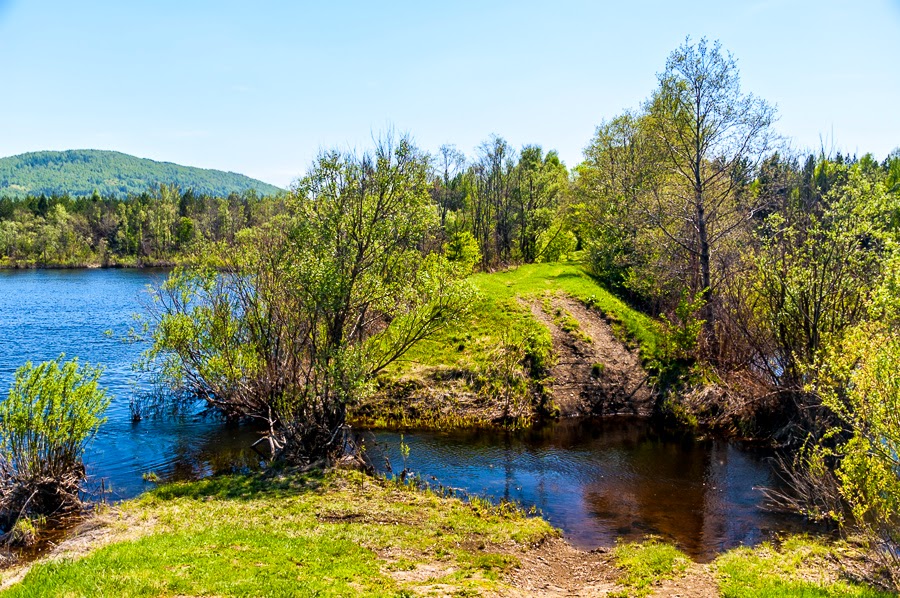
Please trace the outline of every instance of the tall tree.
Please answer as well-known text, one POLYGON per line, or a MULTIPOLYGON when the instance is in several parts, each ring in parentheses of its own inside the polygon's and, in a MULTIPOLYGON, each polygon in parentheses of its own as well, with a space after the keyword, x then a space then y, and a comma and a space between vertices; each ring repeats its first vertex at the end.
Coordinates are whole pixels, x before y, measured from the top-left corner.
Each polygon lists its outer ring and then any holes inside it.
POLYGON ((434 165, 434 184, 432 188, 432 199, 438 206, 440 217, 440 227, 445 228, 447 216, 449 212, 460 208, 464 197, 464 192, 462 182, 464 169, 466 161, 465 155, 453 145, 444 144, 439 148, 434 165))
POLYGON ((176 271, 159 293, 155 342, 148 356, 158 361, 171 381, 231 416, 263 419, 269 427, 268 438, 273 455, 305 463, 343 451, 342 434, 347 407, 367 391, 373 378, 415 344, 464 311, 472 298, 468 284, 459 280, 460 270, 435 253, 424 255, 421 248, 437 223, 428 195, 427 158, 406 139, 389 138, 361 157, 335 151, 322 154, 288 199, 288 214, 238 236, 235 245, 211 249, 208 267, 176 271))
POLYGON ((666 237, 681 248, 691 259, 696 291, 705 301, 704 315, 707 333, 714 334, 716 280, 712 270, 717 249, 736 230, 751 218, 764 199, 757 194, 747 192, 746 183, 770 149, 773 141, 771 126, 775 119, 775 109, 759 98, 742 94, 736 62, 717 42, 710 45, 704 38, 694 45, 689 38, 668 57, 665 70, 658 76, 659 87, 646 105, 650 134, 659 154, 660 164, 668 173, 667 185, 648 206, 647 214, 651 223, 666 237))

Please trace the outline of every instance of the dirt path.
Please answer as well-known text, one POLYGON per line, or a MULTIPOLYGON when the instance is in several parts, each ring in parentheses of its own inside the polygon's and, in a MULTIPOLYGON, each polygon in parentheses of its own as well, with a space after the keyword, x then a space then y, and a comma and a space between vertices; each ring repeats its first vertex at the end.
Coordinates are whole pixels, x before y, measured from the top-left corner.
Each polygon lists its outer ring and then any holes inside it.
POLYGON ((550 372, 555 381, 550 388, 562 416, 623 414, 646 415, 652 410, 653 398, 647 383, 647 374, 641 365, 638 354, 616 338, 610 325, 599 312, 588 308, 573 298, 556 295, 533 301, 528 307, 535 318, 550 330, 557 362, 550 372))
MULTIPOLYGON (((609 550, 603 549, 587 552, 576 549, 562 539, 556 538, 547 541, 537 548, 516 555, 521 565, 506 579, 512 587, 505 596, 531 596, 539 598, 620 596, 634 594, 617 583, 622 575, 614 563, 609 550)), ((693 563, 683 574, 660 582, 652 590, 650 597, 685 598, 714 598, 719 596, 718 585, 708 565, 693 563)))
POLYGON ((617 587, 616 580, 618 573, 607 550, 587 552, 576 549, 562 539, 557 538, 546 541, 538 548, 516 555, 521 564, 510 577, 509 582, 514 588, 509 595, 516 596, 556 597, 563 596, 606 596, 617 587))

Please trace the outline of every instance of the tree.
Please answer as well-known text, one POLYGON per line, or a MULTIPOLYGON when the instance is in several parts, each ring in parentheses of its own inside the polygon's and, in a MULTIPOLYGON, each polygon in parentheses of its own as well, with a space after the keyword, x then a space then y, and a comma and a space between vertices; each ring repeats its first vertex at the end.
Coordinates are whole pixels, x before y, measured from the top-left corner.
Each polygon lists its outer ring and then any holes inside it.
POLYGON ((82 456, 87 443, 105 420, 102 416, 110 401, 98 384, 100 369, 79 365, 77 358, 61 364, 61 358, 34 366, 30 362, 18 369, 7 399, 0 404, 0 528, 12 525, 23 514, 46 515, 79 505, 80 484, 85 475, 82 456))
POLYGON ((771 147, 773 136, 770 128, 775 118, 774 109, 761 99, 741 93, 737 66, 730 54, 723 54, 719 42, 710 45, 703 38, 695 46, 688 38, 667 60, 665 71, 659 75, 659 87, 647 104, 648 131, 658 153, 659 164, 667 174, 666 184, 647 205, 646 214, 650 221, 665 237, 683 250, 690 259, 694 290, 707 304, 703 314, 708 334, 713 334, 715 321, 714 305, 717 281, 713 271, 717 250, 731 234, 749 220, 766 198, 748 192, 746 184, 771 147))
POLYGON ((454 146, 445 144, 439 148, 436 160, 434 185, 432 189, 432 198, 439 208, 440 220, 440 227, 445 228, 448 213, 459 209, 462 205, 464 194, 462 183, 464 168, 466 160, 465 155, 454 146))
MULTIPOLYGON (((858 528, 873 539, 872 546, 884 558, 895 588, 900 586, 900 533, 896 524, 900 513, 900 371, 897 366, 900 359, 900 258, 898 253, 885 260, 885 271, 880 283, 867 304, 868 318, 831 343, 814 387, 824 403, 838 418, 838 425, 831 433, 831 439, 837 438, 837 446, 832 449, 829 442, 820 442, 817 453, 837 458, 836 478, 839 484, 840 494, 858 528)), ((841 513, 828 513, 842 523, 841 513)))
POLYGON ((541 146, 529 145, 522 149, 516 171, 515 206, 516 235, 518 242, 518 256, 524 263, 533 263, 539 258, 543 247, 539 246, 539 238, 543 232, 547 231, 556 220, 557 225, 555 235, 563 234, 562 223, 556 216, 562 194, 567 184, 567 171, 554 150, 544 155, 541 146))
POLYGON ((635 271, 645 265, 646 256, 642 255, 640 238, 645 234, 644 204, 659 178, 656 160, 649 146, 649 139, 645 131, 647 120, 644 116, 627 112, 598 126, 594 137, 585 151, 585 160, 575 169, 574 194, 578 203, 578 218, 581 228, 580 234, 586 242, 588 264, 595 275, 614 288, 627 291, 646 299, 647 294, 635 284, 637 280, 648 281, 647 271, 636 276, 635 271))
POLYGON ((470 172, 471 182, 467 199, 469 214, 473 233, 480 245, 482 255, 483 267, 509 261, 513 245, 514 219, 513 187, 516 158, 514 151, 505 140, 497 136, 493 136, 479 147, 479 157, 470 172))
POLYGON ((895 236, 889 229, 894 206, 881 181, 864 172, 862 167, 842 165, 822 158, 800 183, 797 192, 787 196, 757 230, 760 245, 756 253, 755 285, 760 304, 757 312, 773 340, 766 363, 779 386, 798 391, 813 378, 823 349, 866 318, 866 305, 882 273, 886 256, 895 236))
POLYGON ((334 151, 323 153, 287 200, 288 214, 240 235, 236 247, 221 247, 204 267, 180 270, 159 290, 154 344, 148 357, 157 360, 170 382, 231 416, 262 419, 268 427, 267 439, 273 456, 305 464, 343 451, 346 408, 369 392, 372 379, 417 343, 463 312, 471 299, 468 284, 460 280, 462 272, 438 254, 422 254, 438 222, 428 194, 427 159, 406 138, 381 140, 373 152, 357 156, 334 151))

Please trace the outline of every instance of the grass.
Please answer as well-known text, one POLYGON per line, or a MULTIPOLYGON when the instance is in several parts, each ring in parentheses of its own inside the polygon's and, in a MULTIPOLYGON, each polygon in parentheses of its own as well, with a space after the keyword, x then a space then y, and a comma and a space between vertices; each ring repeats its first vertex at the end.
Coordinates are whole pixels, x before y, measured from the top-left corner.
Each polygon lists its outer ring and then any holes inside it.
MULTIPOLYGON (((602 287, 584 271, 580 263, 526 264, 503 272, 474 274, 470 280, 480 293, 465 319, 432 339, 415 345, 402 361, 395 363, 380 380, 382 387, 403 395, 397 400, 385 400, 385 393, 350 416, 354 423, 377 427, 386 426, 448 428, 491 424, 491 416, 497 413, 489 407, 497 401, 490 396, 491 385, 484 384, 496 365, 496 348, 504 344, 524 345, 527 374, 533 389, 540 389, 553 361, 552 342, 549 332, 520 301, 545 300, 547 294, 567 294, 602 312, 620 338, 639 347, 643 356, 653 356, 661 343, 661 330, 653 319, 631 308, 602 287), (448 390, 429 400, 415 401, 415 395, 425 395, 436 386, 448 390), (462 395, 468 395, 467 402, 453 403, 462 395), (472 403, 484 405, 481 410, 471 408, 472 403)), ((562 327, 590 342, 570 313, 561 311, 557 318, 562 327)), ((547 410, 552 412, 552 405, 546 405, 547 410)))
POLYGON ((111 528, 148 528, 140 537, 102 547, 82 559, 49 562, 35 566, 20 583, 1 594, 5 597, 58 595, 63 596, 344 596, 348 595, 407 596, 444 583, 458 593, 481 594, 501 587, 500 574, 519 563, 515 557, 499 549, 500 545, 528 544, 557 533, 544 520, 527 517, 519 510, 482 504, 472 505, 392 483, 374 480, 353 471, 266 479, 259 476, 231 476, 165 486, 121 506, 120 518, 111 528), (426 575, 409 575, 425 563, 429 566, 426 575))
POLYGON ((683 573, 691 562, 689 558, 672 545, 650 539, 642 543, 626 543, 617 545, 613 551, 613 555, 616 565, 624 572, 619 581, 624 590, 612 595, 642 597, 650 594, 655 584, 683 573))
MULTIPOLYGON (((660 344, 661 331, 653 319, 630 307, 601 286, 576 263, 525 264, 513 269, 495 273, 481 273, 473 275, 470 280, 480 292, 480 297, 465 320, 433 340, 420 343, 407 355, 405 369, 412 363, 453 367, 470 365, 494 346, 504 334, 517 333, 523 336, 539 336, 549 344, 549 334, 516 299, 539 299, 546 293, 565 293, 599 310, 619 328, 624 340, 632 341, 646 351, 652 351, 660 344)), ((573 319, 570 314, 561 314, 562 319, 573 319)))
MULTIPOLYGON (((74 596, 378 596, 515 594, 516 589, 507 585, 504 574, 523 566, 519 556, 543 540, 557 534, 543 519, 529 517, 509 504, 494 505, 478 497, 467 503, 393 482, 370 478, 357 472, 338 471, 326 473, 216 477, 197 482, 165 485, 100 516, 106 533, 96 534, 81 558, 67 557, 36 564, 21 581, 0 593, 2 597, 74 596)), ((862 560, 862 551, 844 544, 796 536, 785 539, 777 548, 769 544, 731 550, 709 565, 697 565, 673 546, 652 538, 644 542, 617 544, 611 555, 619 572, 615 596, 644 597, 657 590, 664 580, 684 576, 688 588, 696 569, 705 570, 702 584, 715 582, 724 597, 882 598, 890 595, 848 580, 841 574, 845 564, 862 560)))
POLYGON ((661 332, 656 322, 648 316, 632 308, 597 283, 578 263, 561 262, 555 263, 525 265, 499 273, 477 274, 472 277, 473 282, 485 295, 499 299, 532 298, 540 296, 547 292, 563 292, 602 312, 615 326, 624 338, 637 344, 643 352, 653 352, 661 341, 661 332))
POLYGON ((715 567, 722 595, 727 598, 835 598, 839 597, 878 598, 897 595, 884 592, 841 578, 840 565, 853 557, 853 550, 841 543, 827 543, 804 536, 794 536, 787 539, 777 548, 768 543, 754 548, 738 548, 724 554, 715 561, 715 567))

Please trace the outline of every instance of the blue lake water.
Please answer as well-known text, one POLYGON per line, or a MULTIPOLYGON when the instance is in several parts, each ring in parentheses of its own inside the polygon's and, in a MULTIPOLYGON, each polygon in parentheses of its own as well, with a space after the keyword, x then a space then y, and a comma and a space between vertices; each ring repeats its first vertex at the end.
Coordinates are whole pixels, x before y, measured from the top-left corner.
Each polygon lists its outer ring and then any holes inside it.
MULTIPOLYGON (((401 435, 396 432, 364 432, 369 455, 382 471, 409 469, 434 486, 452 487, 496 499, 510 499, 537 508, 575 544, 586 549, 614 544, 616 538, 637 539, 652 533, 676 542, 691 555, 703 559, 734 546, 769 539, 778 531, 796 530, 801 524, 795 519, 764 511, 759 487, 779 485, 765 454, 726 442, 696 440, 687 435, 667 433, 640 419, 570 420, 519 433, 472 431, 448 433, 406 432, 402 439, 411 449, 405 464, 400 451, 401 435)), ((164 270, 81 270, 0 271, 0 396, 6 393, 16 369, 27 361, 38 362, 64 355, 105 368, 101 381, 112 397, 107 420, 85 455, 91 493, 104 492, 107 499, 130 498, 153 486, 143 475, 152 472, 164 480, 187 479, 259 465, 257 455, 247 448, 259 435, 249 427, 227 426, 217 419, 196 413, 180 418, 146 419, 133 424, 129 405, 132 398, 149 387, 132 366, 146 346, 124 340, 150 298, 146 287, 164 279, 164 270)))

